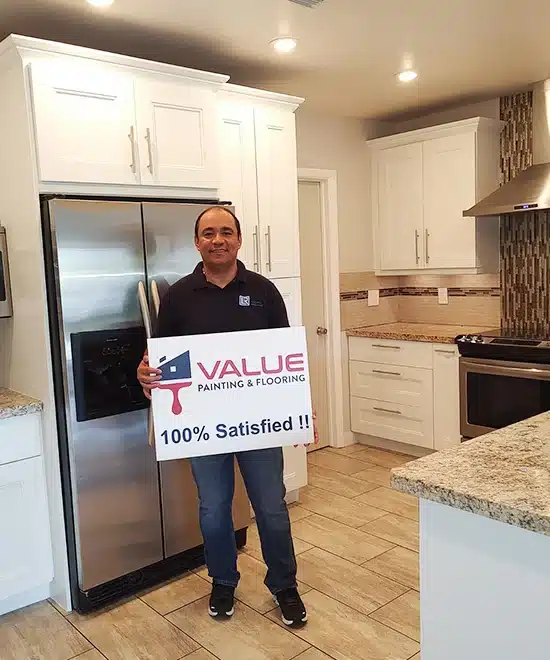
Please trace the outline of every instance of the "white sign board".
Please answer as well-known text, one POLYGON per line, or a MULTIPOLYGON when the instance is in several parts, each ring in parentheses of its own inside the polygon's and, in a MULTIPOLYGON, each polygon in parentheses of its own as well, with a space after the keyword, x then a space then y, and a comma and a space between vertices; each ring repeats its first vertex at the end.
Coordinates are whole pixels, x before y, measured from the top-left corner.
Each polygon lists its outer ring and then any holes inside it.
POLYGON ((154 423, 156 455, 158 461, 309 443, 313 443, 313 425, 305 330, 302 326, 279 329, 148 339, 149 364, 163 371, 159 384, 152 392, 152 407, 154 423))

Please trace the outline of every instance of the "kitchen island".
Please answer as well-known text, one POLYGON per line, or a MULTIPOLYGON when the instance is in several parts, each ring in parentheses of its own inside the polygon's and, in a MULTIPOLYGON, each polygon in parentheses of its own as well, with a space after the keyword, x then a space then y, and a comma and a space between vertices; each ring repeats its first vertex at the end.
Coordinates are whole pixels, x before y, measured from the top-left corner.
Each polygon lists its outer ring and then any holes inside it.
POLYGON ((392 488, 420 497, 421 607, 421 636, 422 660, 546 660, 550 654, 550 635, 548 631, 548 602, 550 591, 550 412, 538 416, 415 461, 392 471, 392 488))

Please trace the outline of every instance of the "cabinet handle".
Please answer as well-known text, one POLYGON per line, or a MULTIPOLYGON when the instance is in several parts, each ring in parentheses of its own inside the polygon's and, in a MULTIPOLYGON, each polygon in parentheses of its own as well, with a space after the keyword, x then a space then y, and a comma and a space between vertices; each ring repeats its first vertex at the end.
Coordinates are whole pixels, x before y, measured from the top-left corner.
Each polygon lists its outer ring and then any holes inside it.
POLYGON ((254 263, 253 261, 254 269, 256 272, 259 268, 259 251, 258 234, 258 230, 257 225, 254 229, 253 234, 254 257, 254 263))
POLYGON ((401 373, 399 372, 386 371, 382 370, 373 369, 372 372, 373 373, 386 375, 401 376, 401 373))
POLYGON ((266 238, 267 250, 267 260, 266 264, 270 272, 272 269, 271 244, 271 236, 270 225, 268 225, 266 235, 265 233, 266 238))
POLYGON ((429 254, 429 247, 428 249, 430 235, 428 229, 426 229, 425 232, 425 255, 426 263, 428 264, 430 259, 429 254))
POLYGON ((153 157, 152 148, 151 133, 149 128, 147 128, 145 138, 147 142, 148 148, 148 153, 149 163, 147 166, 152 176, 153 174, 153 157))
POLYGON ((375 348, 389 349, 394 350, 401 350, 401 347, 397 346, 387 345, 375 344, 371 345, 375 348))
POLYGON ((434 352, 442 354, 451 355, 456 355, 456 353, 454 351, 450 350, 438 349, 434 349, 434 352))
POLYGON ((389 409, 378 407, 373 407, 373 410, 384 412, 392 414, 400 415, 402 414, 401 411, 389 409))
POLYGON ((419 238, 419 234, 418 230, 415 230, 415 250, 416 264, 419 264, 420 259, 419 252, 419 242, 418 244, 419 238))
POLYGON ((131 150, 132 160, 130 166, 131 171, 135 174, 137 170, 136 167, 135 144, 135 137, 134 126, 130 126, 130 131, 128 135, 131 145, 131 150))

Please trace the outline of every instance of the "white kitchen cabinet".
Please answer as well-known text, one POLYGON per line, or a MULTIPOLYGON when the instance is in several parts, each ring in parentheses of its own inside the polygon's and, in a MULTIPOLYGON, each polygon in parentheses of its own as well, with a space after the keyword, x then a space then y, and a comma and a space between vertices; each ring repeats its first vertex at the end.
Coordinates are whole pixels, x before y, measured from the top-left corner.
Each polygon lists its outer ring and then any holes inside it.
POLYGON ((418 143, 382 150, 378 160, 378 209, 379 213, 378 232, 380 267, 384 270, 411 270, 420 267, 420 230, 422 226, 422 145, 418 143))
MULTIPOLYGON (((10 600, 48 584, 53 578, 53 565, 50 535, 48 503, 43 458, 41 454, 41 438, 40 415, 37 413, 0 420, 0 519, 2 523, 2 541, 0 545, 0 615, 10 610, 10 600)), ((32 600, 18 605, 30 604, 32 600)))
POLYGON ((133 79, 128 74, 102 70, 89 65, 54 60, 31 62, 30 68, 39 180, 53 182, 83 182, 99 184, 139 184, 137 143, 133 79))
POLYGON ((419 272, 450 273, 497 272, 499 263, 499 218, 463 218, 463 212, 499 186, 499 138, 502 122, 480 117, 376 139, 368 142, 371 158, 373 235, 376 273, 381 274, 403 274, 419 272))
POLYGON ((433 371, 434 397, 434 431, 435 449, 440 450, 459 445, 461 441, 460 424, 459 370, 459 355, 456 346, 438 345, 433 345, 434 354, 433 371))
POLYGON ((283 298, 286 307, 289 320, 291 326, 298 326, 302 325, 302 311, 301 288, 301 283, 300 278, 281 278, 273 281, 283 298))
POLYGON ((256 173, 256 152, 253 105, 239 98, 227 98, 221 93, 218 102, 218 126, 220 161, 220 198, 225 201, 232 201, 241 224, 243 241, 239 256, 248 269, 260 273, 258 199, 256 173))
POLYGON ((216 95, 213 89, 193 86, 175 79, 168 81, 147 81, 137 79, 135 86, 135 91, 141 183, 149 185, 206 188, 216 189, 218 184, 216 95))
POLYGON ((262 273, 271 278, 300 277, 299 248, 299 230, 295 117, 293 112, 276 108, 263 108, 255 108, 255 125, 257 161, 258 202, 260 222, 260 234, 262 273))

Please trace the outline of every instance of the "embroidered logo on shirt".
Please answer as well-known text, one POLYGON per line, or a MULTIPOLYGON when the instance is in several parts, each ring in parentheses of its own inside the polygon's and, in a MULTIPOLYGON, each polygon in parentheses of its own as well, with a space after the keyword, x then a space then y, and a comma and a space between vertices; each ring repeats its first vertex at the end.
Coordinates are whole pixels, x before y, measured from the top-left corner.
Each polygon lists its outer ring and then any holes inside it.
POLYGON ((239 305, 248 307, 251 303, 250 296, 246 296, 240 295, 239 298, 239 305))

